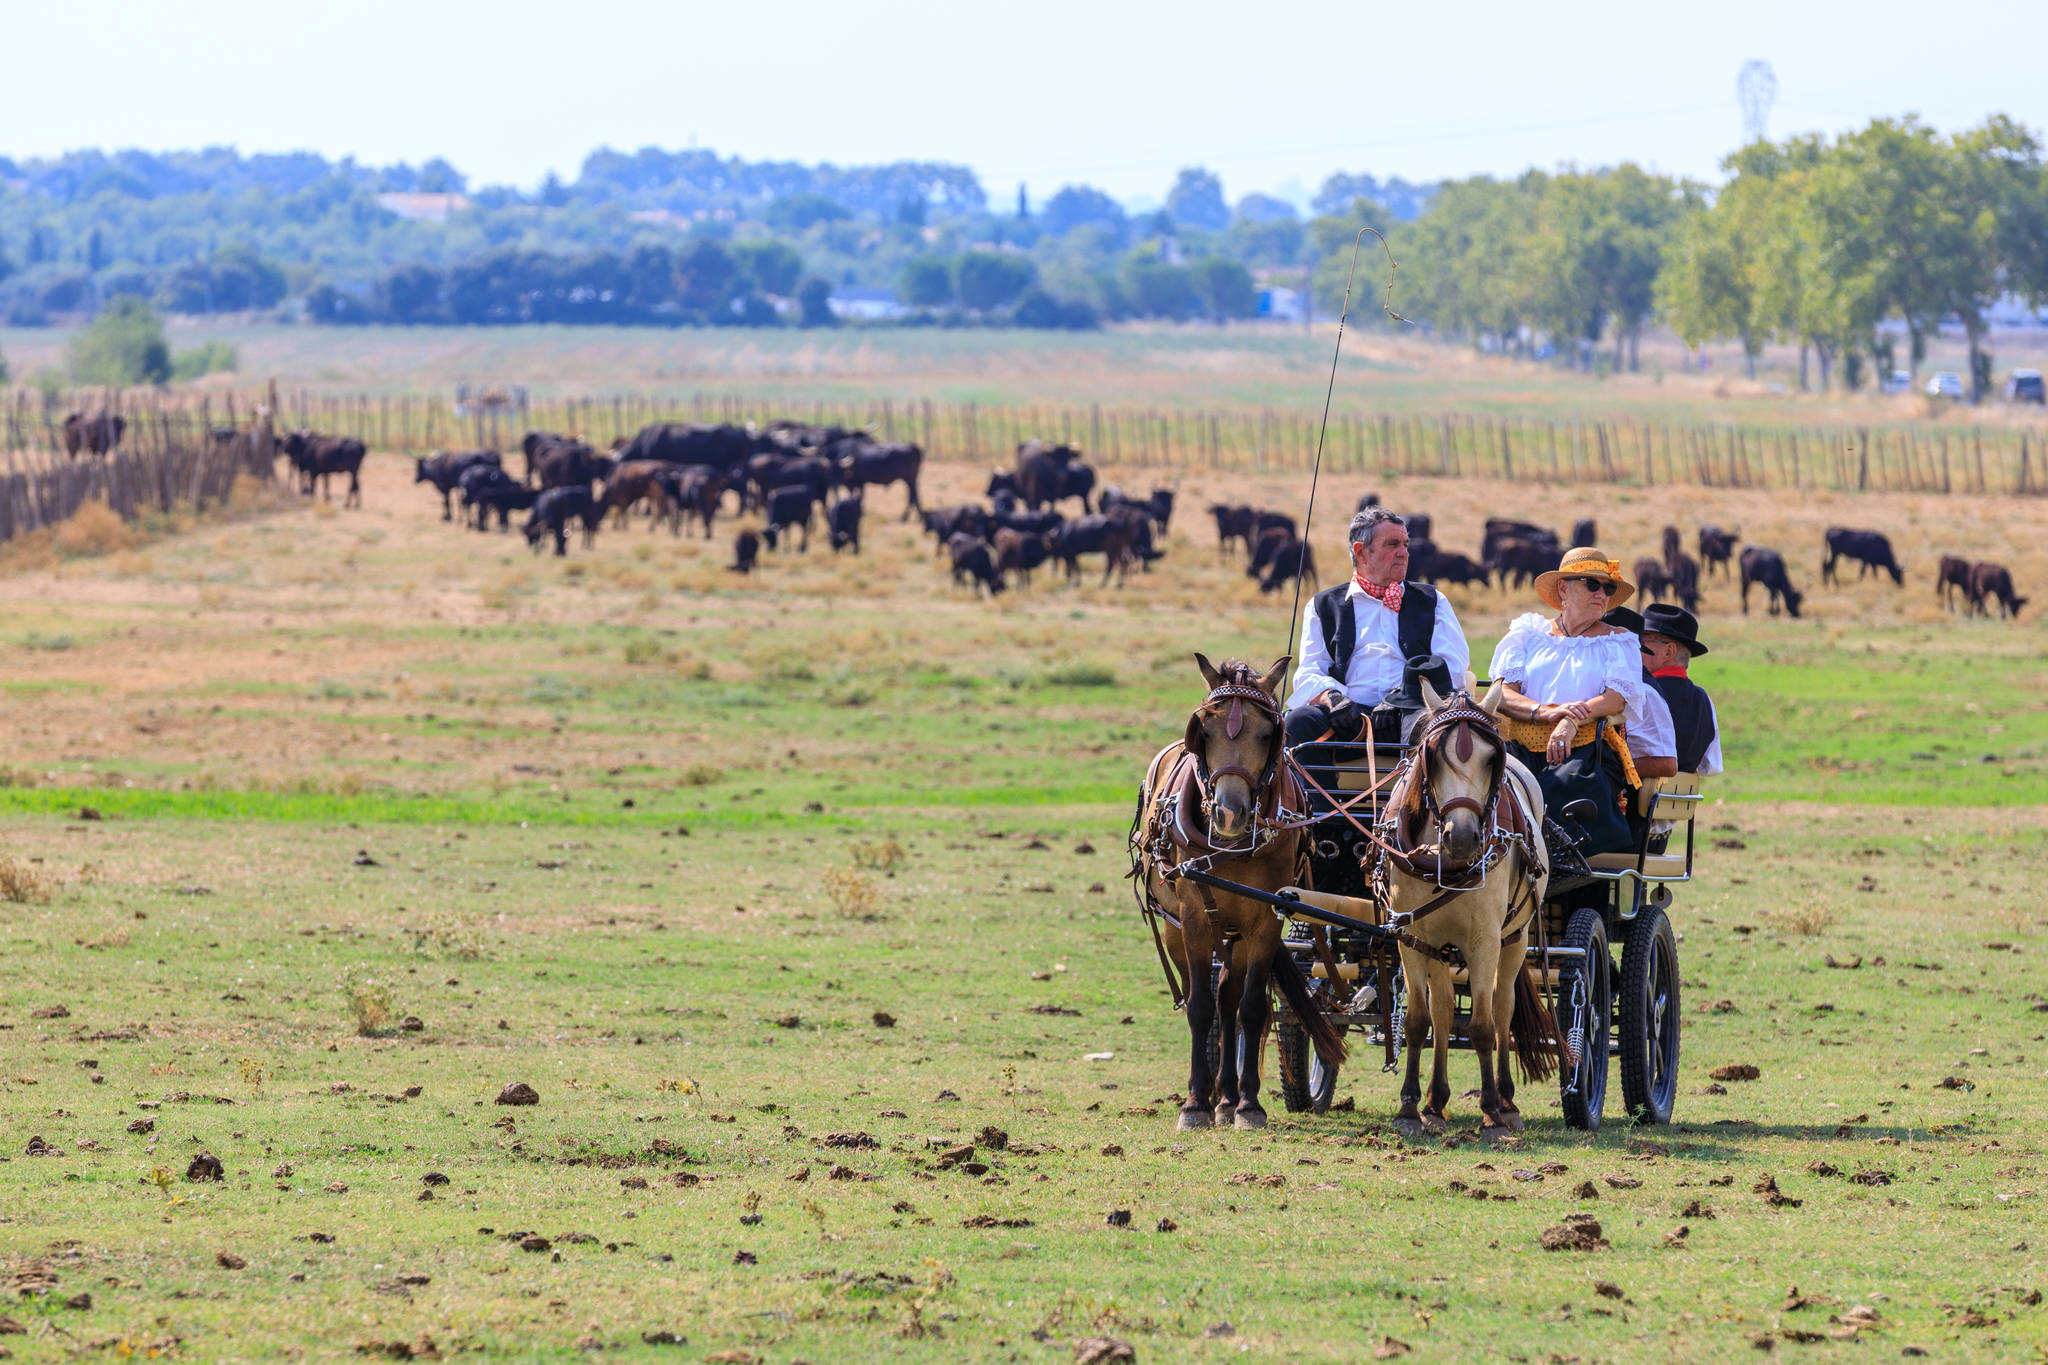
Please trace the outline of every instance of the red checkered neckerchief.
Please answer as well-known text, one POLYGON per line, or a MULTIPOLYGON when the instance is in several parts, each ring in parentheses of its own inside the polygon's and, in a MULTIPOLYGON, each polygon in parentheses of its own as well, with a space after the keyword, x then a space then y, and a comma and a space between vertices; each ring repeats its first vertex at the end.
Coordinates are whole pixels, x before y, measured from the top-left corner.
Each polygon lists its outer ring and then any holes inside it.
POLYGON ((1398 613, 1405 593, 1405 584, 1399 581, 1386 585, 1375 584, 1367 580, 1362 573, 1354 573, 1353 583, 1363 594, 1379 602, 1389 610, 1398 613))

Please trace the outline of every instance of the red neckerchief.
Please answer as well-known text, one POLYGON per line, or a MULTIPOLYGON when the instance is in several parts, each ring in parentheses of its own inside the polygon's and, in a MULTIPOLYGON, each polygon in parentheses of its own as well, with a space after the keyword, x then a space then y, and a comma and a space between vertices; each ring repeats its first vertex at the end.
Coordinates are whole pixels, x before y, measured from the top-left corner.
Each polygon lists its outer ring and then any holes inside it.
POLYGON ((1652 676, 1658 678, 1667 678, 1672 677, 1687 678, 1687 667, 1683 664, 1677 664, 1654 670, 1652 676))
POLYGON ((1385 586, 1374 584, 1365 579, 1362 573, 1355 572, 1353 582, 1363 594, 1379 602, 1389 610, 1398 613, 1405 591, 1405 584, 1399 581, 1385 586))

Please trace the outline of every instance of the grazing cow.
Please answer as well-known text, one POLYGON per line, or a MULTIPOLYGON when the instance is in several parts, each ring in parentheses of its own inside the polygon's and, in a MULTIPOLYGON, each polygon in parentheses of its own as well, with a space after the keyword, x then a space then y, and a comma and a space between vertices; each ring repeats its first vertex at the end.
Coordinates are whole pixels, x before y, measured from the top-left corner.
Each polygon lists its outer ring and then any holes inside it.
POLYGON ((501 467, 500 455, 493 451, 472 451, 464 452, 442 451, 428 458, 416 460, 416 483, 429 482, 442 494, 444 509, 444 522, 453 521, 451 496, 458 486, 463 473, 473 467, 501 467))
POLYGON ((1036 511, 1027 510, 1017 505, 1014 499, 1003 497, 997 499, 995 508, 988 518, 990 528, 1000 527, 1031 533, 1048 533, 1057 529, 1066 519, 1062 514, 1049 508, 1036 511))
POLYGON ((676 423, 658 423, 642 428, 617 454, 621 461, 652 459, 678 465, 705 465, 729 474, 738 471, 753 454, 779 450, 778 444, 768 435, 758 436, 742 427, 729 424, 710 426, 676 423))
POLYGON ((1490 518, 1485 522, 1479 556, 1481 562, 1501 571, 1498 549, 1508 541, 1548 547, 1553 561, 1548 567, 1555 568, 1557 560, 1561 559, 1564 547, 1559 544, 1555 531, 1526 522, 1490 518))
POLYGON ((1979 562, 1971 566, 1969 591, 1972 613, 1990 614, 1985 601, 1994 598, 2000 603, 2000 618, 2017 619, 2021 609, 2030 599, 2016 596, 2009 572, 2004 566, 1988 562, 1979 562))
POLYGON ((1697 562, 1681 549, 1676 551, 1666 566, 1672 592, 1687 611, 1698 615, 1700 569, 1697 562))
POLYGON ((604 510, 587 485, 573 484, 539 491, 532 513, 522 529, 531 549, 538 552, 543 536, 553 534, 556 556, 566 556, 567 530, 572 521, 582 523, 582 548, 593 549, 596 532, 603 520, 604 510))
POLYGON ((1003 495, 1018 499, 1022 496, 1017 476, 1013 471, 1003 471, 999 470, 991 474, 985 495, 993 499, 1003 495))
POLYGON ((1654 602, 1662 602, 1672 589, 1671 577, 1664 564, 1654 557, 1644 556, 1635 560, 1632 571, 1638 591, 1654 602))
POLYGON ((863 494, 855 492, 840 499, 827 510, 827 524, 832 549, 836 553, 843 549, 849 549, 858 556, 860 550, 860 524, 863 508, 863 494))
POLYGON ((1356 505, 1355 512, 1362 512, 1372 507, 1382 506, 1381 501, 1378 495, 1372 492, 1368 492, 1361 495, 1356 505))
POLYGON ((1247 570, 1246 577, 1256 580, 1261 578, 1281 546, 1298 539, 1290 527, 1274 526, 1259 531, 1254 542, 1247 570))
POLYGON ((927 533, 935 536, 939 552, 943 552, 953 536, 963 533, 976 538, 984 537, 990 528, 990 519, 987 510, 969 503, 922 513, 922 520, 927 533))
POLYGON ((750 456, 743 467, 742 511, 749 506, 764 508, 769 494, 776 488, 797 485, 809 486, 816 501, 824 502, 839 479, 839 472, 832 461, 821 455, 791 456, 773 453, 750 456))
POLYGON ((1402 523, 1409 532, 1411 540, 1433 541, 1433 520, 1431 514, 1420 512, 1407 514, 1402 517, 1402 523))
POLYGON ((952 581, 957 585, 973 582, 978 597, 984 587, 992 597, 1004 591, 1003 579, 996 569, 988 542, 977 536, 956 533, 948 542, 947 547, 951 560, 952 581))
POLYGON ((1942 555, 1939 560, 1936 585, 1937 596, 1947 610, 1953 611, 1955 607, 1955 594, 1959 589, 1967 603, 1970 598, 1971 562, 1954 555, 1942 555))
POLYGON ((908 520, 913 511, 921 511, 918 483, 924 456, 920 447, 910 443, 877 444, 864 442, 851 448, 840 469, 839 482, 850 492, 858 492, 866 486, 902 482, 906 490, 906 504, 901 520, 908 520))
POLYGON ((1081 502, 1084 515, 1093 513, 1090 501, 1096 478, 1094 470, 1080 459, 1079 452, 1066 445, 1050 445, 1034 440, 1019 444, 1016 460, 1017 492, 1033 510, 1068 497, 1077 497, 1081 502))
POLYGON ((500 467, 489 465, 477 465, 464 472, 458 484, 465 510, 464 521, 468 523, 471 510, 475 515, 475 530, 487 531, 489 514, 495 510, 498 514, 501 531, 509 529, 509 516, 512 511, 531 509, 537 501, 538 491, 518 481, 500 467))
POLYGON ((360 466, 366 454, 364 442, 350 437, 321 436, 304 428, 290 433, 282 442, 283 450, 300 475, 301 492, 310 496, 318 482, 323 500, 331 500, 331 480, 335 474, 346 473, 350 480, 343 505, 361 507, 360 466))
POLYGON ((529 484, 534 482, 542 452, 554 446, 575 443, 572 438, 561 433, 535 430, 528 430, 521 439, 521 449, 525 459, 523 478, 529 484))
POLYGON ((1574 524, 1571 537, 1573 546, 1596 546, 1598 542, 1597 524, 1594 518, 1579 518, 1574 524))
MULTIPOLYGON (((1677 527, 1667 524, 1663 529, 1661 535, 1660 553, 1661 561, 1668 571, 1671 564, 1681 548, 1681 537, 1677 527)), ((1595 542, 1581 542, 1588 545, 1595 542)))
POLYGON ((1700 526, 1698 533, 1698 547, 1704 571, 1709 574, 1718 566, 1725 577, 1729 572, 1729 565, 1734 553, 1734 547, 1741 539, 1739 531, 1725 531, 1712 523, 1700 526))
POLYGON ((1853 560, 1859 563, 1859 583, 1871 571, 1890 572, 1896 586, 1903 584, 1903 573, 1895 558, 1887 537, 1876 531, 1831 526, 1824 534, 1826 552, 1822 568, 1823 583, 1837 583, 1836 565, 1839 559, 1853 560))
POLYGON ((849 441, 866 441, 872 439, 867 431, 830 425, 815 425, 784 419, 770 424, 763 434, 766 440, 792 453, 820 450, 849 441))
POLYGON ((1219 504, 1212 504, 1208 510, 1216 524, 1219 541, 1219 560, 1224 556, 1231 541, 1240 541, 1248 555, 1252 550, 1252 534, 1256 517, 1255 510, 1248 506, 1219 504))
POLYGON ((580 441, 563 441, 538 447, 531 479, 542 489, 589 485, 609 477, 618 462, 612 456, 598 456, 588 444, 580 441))
POLYGON ((1106 513, 1118 507, 1128 507, 1146 515, 1163 534, 1168 529, 1174 501, 1173 489, 1156 488, 1148 498, 1141 500, 1131 496, 1114 487, 1104 487, 1098 500, 1098 509, 1106 513))
POLYGON ((1046 562, 1051 554, 1051 536, 1011 529, 998 529, 994 536, 995 567, 999 574, 1016 574, 1023 585, 1029 586, 1031 572, 1046 562))
POLYGON ((1276 528, 1284 530, 1291 536, 1297 534, 1296 521, 1286 513, 1267 511, 1254 511, 1252 540, 1255 545, 1258 537, 1268 530, 1276 528))
POLYGON ((1143 572, 1149 572, 1151 562, 1163 557, 1163 553, 1154 547, 1152 519, 1142 507, 1127 504, 1110 510, 1104 514, 1128 526, 1130 530, 1130 555, 1139 561, 1143 572))
POLYGON ((1112 573, 1117 576, 1119 584, 1124 582, 1131 556, 1133 525, 1131 521, 1091 514, 1064 523, 1052 537, 1052 556, 1063 563, 1069 582, 1080 577, 1078 559, 1081 554, 1104 553, 1106 562, 1102 585, 1106 586, 1112 573))
POLYGON ((814 509, 820 500, 808 484, 794 484, 772 489, 767 498, 766 514, 767 522, 763 534, 770 551, 780 550, 779 540, 790 528, 797 528, 802 532, 798 552, 807 552, 809 532, 814 509))
POLYGON ((746 574, 753 572, 760 549, 760 537, 752 530, 742 530, 737 534, 734 544, 734 563, 728 567, 730 571, 746 574))
POLYGON ((1298 573, 1312 585, 1319 587, 1319 579, 1311 546, 1291 536, 1277 544, 1267 564, 1266 575, 1259 586, 1262 594, 1273 592, 1295 581, 1298 573))
POLYGON ((1416 574, 1413 567, 1415 556, 1411 542, 1411 565, 1410 576, 1434 583, 1440 581, 1454 583, 1464 586, 1475 584, 1490 586, 1491 575, 1484 565, 1460 553, 1440 551, 1431 546, 1426 576, 1416 574))
POLYGON ((641 460, 620 463, 605 480, 600 498, 600 505, 604 513, 615 513, 622 529, 629 523, 632 508, 644 500, 650 504, 653 514, 650 530, 671 515, 671 507, 662 476, 675 468, 663 462, 641 460))
POLYGON ((1786 612, 1797 620, 1803 595, 1791 586, 1782 556, 1776 551, 1753 545, 1742 550, 1738 560, 1743 613, 1748 614, 1747 596, 1752 583, 1764 588, 1768 591, 1770 615, 1778 615, 1781 597, 1786 612))
POLYGON ((685 519, 694 518, 701 522, 705 539, 710 540, 714 518, 719 509, 726 486, 725 475, 707 466, 665 466, 659 480, 675 517, 671 528, 678 530, 685 519))
POLYGON ((118 447, 125 431, 126 419, 118 414, 103 412, 88 415, 74 410, 66 416, 62 429, 67 456, 75 459, 83 448, 95 456, 103 456, 118 447))
POLYGON ((1482 564, 1498 576, 1500 587, 1507 588, 1511 582, 1517 589, 1543 573, 1557 568, 1562 554, 1554 540, 1538 540, 1505 539, 1494 542, 1491 554, 1482 558, 1482 564))

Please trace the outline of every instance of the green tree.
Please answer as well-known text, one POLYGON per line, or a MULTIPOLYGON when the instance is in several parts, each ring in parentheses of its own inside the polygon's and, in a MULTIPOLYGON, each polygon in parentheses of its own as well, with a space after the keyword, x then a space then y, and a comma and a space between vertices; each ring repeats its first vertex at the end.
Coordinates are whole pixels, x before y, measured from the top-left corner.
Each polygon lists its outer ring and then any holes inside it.
POLYGON ((731 251, 746 282, 761 293, 786 297, 793 294, 802 276, 803 262, 799 253, 786 242, 772 239, 755 239, 732 244, 731 251))
POLYGON ((687 249, 678 263, 680 285, 679 298, 685 308, 701 314, 717 316, 724 312, 738 291, 740 268, 732 254, 716 241, 699 239, 687 249))
POLYGON ((906 262, 900 274, 899 287, 904 302, 912 307, 927 308, 945 307, 954 301, 954 284, 951 263, 944 257, 926 255, 914 257, 906 262))
POLYGON ((821 277, 811 276, 802 281, 797 293, 800 309, 800 323, 804 328, 837 326, 838 319, 829 306, 832 289, 830 282, 821 277))
POLYGON ((143 383, 164 384, 171 376, 171 358, 161 323, 143 300, 123 295, 114 300, 71 340, 68 350, 67 369, 73 383, 119 387, 143 383))
POLYGON ((960 258, 957 271, 959 293, 963 306, 974 311, 991 311, 1014 303, 1037 279, 1037 269, 1029 259, 1009 253, 969 252, 960 258))
POLYGON ((1219 324, 1227 319, 1251 317, 1258 309, 1258 291, 1250 274, 1239 262, 1219 257, 1211 257, 1198 262, 1192 268, 1192 279, 1196 293, 1209 316, 1219 324))
POLYGON ((1197 296, 1193 274, 1185 267, 1169 264, 1151 249, 1139 249, 1127 261, 1124 272, 1133 309, 1140 315, 1178 320, 1185 320, 1196 310, 1197 296))
POLYGON ((4 352, 0 352, 0 384, 8 383, 10 377, 10 372, 4 352))
POLYGON ((1219 177, 1211 171, 1198 167, 1181 170, 1165 199, 1165 210, 1177 224, 1206 231, 1221 231, 1229 225, 1231 217, 1219 177))

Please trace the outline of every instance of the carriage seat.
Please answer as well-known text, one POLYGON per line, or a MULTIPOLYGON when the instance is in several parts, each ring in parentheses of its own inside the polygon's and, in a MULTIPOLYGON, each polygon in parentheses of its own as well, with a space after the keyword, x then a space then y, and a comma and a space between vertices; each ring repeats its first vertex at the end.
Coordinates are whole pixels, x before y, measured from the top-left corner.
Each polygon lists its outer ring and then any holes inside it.
POLYGON ((1669 828, 1664 852, 1655 853, 1644 850, 1594 854, 1587 860, 1592 869, 1608 873, 1634 871, 1647 880, 1674 880, 1689 877, 1692 827, 1703 800, 1701 774, 1681 773, 1670 777, 1646 779, 1637 796, 1635 813, 1652 829, 1669 828))

